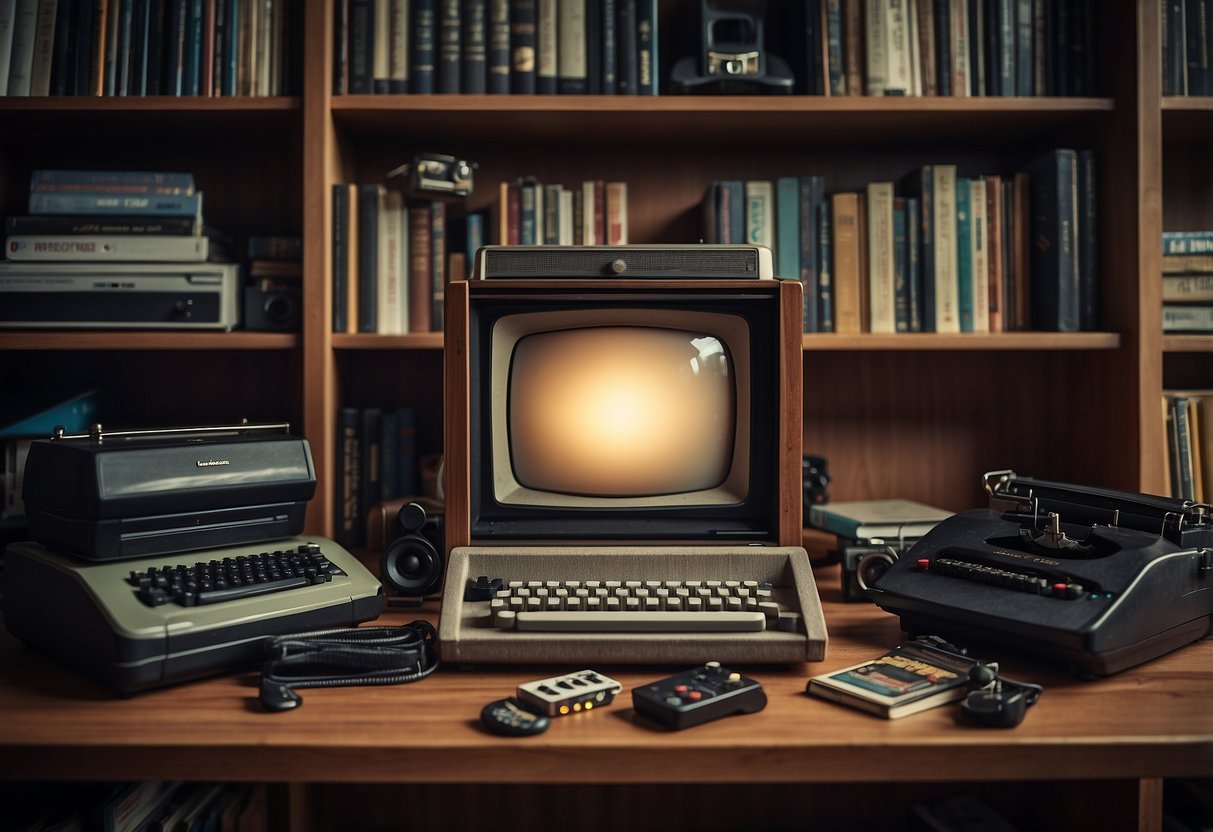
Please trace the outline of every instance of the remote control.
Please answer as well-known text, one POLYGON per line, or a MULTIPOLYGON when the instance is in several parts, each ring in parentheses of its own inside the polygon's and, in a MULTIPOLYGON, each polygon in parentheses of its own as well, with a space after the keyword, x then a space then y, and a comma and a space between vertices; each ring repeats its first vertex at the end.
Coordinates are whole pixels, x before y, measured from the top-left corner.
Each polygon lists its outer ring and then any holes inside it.
POLYGON ((549 716, 565 715, 608 705, 622 688, 620 683, 592 670, 584 670, 573 673, 527 683, 519 686, 516 695, 519 700, 549 716))
POLYGON ((509 736, 522 736, 538 734, 546 730, 550 723, 549 718, 533 710, 513 697, 488 703, 482 710, 480 717, 482 724, 492 733, 509 736))
POLYGON ((679 730, 736 713, 752 713, 762 710, 768 702, 760 683, 725 668, 713 661, 701 667, 671 676, 656 682, 632 689, 634 710, 674 730, 679 730))

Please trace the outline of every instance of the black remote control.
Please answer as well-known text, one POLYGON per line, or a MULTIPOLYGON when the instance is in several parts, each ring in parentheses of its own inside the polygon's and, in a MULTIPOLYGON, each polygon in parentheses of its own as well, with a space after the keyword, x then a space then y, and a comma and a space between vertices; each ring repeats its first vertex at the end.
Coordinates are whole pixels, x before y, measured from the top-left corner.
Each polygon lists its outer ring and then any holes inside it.
POLYGON ((548 717, 534 710, 514 697, 491 702, 483 708, 480 716, 482 724, 492 733, 509 736, 524 736, 542 733, 549 727, 550 721, 548 717))
POLYGON ((767 700, 760 683, 723 667, 717 662, 709 662, 702 666, 632 690, 633 707, 637 712, 675 730, 691 727, 715 719, 737 713, 754 713, 766 707, 767 700))

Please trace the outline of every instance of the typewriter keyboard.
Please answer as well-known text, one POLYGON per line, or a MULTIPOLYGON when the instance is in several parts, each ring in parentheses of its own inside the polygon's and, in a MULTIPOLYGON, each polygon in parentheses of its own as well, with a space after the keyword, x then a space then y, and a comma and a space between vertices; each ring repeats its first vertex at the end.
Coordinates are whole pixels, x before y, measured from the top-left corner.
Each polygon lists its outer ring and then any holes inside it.
POLYGON ((132 571, 127 579, 140 601, 149 606, 173 603, 188 607, 211 604, 329 582, 335 576, 345 576, 345 572, 330 561, 316 543, 307 543, 290 550, 280 550, 197 562, 192 565, 180 564, 149 568, 145 571, 132 571))
POLYGON ((483 624, 506 630, 560 632, 758 632, 768 629, 796 632, 800 616, 783 608, 775 599, 772 584, 755 580, 705 580, 669 581, 643 580, 530 581, 480 578, 468 589, 490 596, 483 624))

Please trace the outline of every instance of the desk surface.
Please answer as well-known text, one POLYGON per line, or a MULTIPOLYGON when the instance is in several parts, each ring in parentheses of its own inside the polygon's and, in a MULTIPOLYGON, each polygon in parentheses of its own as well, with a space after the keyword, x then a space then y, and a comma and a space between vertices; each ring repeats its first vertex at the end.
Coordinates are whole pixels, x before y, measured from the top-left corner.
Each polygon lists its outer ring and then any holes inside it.
MULTIPOLYGON (((1007 676, 1042 683, 1046 692, 1016 730, 982 729, 965 724, 956 705, 890 721, 804 694, 807 677, 871 658, 902 639, 896 618, 870 605, 841 602, 836 566, 816 572, 831 638, 825 662, 787 668, 746 668, 767 690, 769 705, 759 714, 731 717, 681 732, 658 731, 631 710, 629 689, 685 667, 596 667, 624 684, 624 692, 606 709, 556 719, 546 734, 525 738, 502 738, 482 731, 477 718, 483 704, 511 694, 519 683, 578 667, 511 667, 470 670, 444 668, 422 682, 402 686, 304 690, 301 709, 268 715, 258 705, 254 674, 230 675, 146 693, 123 701, 0 633, 0 779, 151 778, 393 783, 625 783, 658 782, 802 783, 1147 778, 1213 775, 1213 638, 1107 679, 1084 682, 1012 661, 1002 661, 1007 676), (686 766, 692 756, 710 759, 710 766, 686 766)), ((438 613, 435 605, 420 610, 388 611, 379 623, 400 623, 438 613)))

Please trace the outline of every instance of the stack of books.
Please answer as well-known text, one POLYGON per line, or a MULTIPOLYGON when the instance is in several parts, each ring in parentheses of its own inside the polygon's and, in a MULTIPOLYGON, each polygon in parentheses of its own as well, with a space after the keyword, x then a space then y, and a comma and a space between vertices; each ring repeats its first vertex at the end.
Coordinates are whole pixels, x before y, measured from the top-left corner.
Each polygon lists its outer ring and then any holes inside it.
POLYGON ((65 262, 151 262, 170 263, 207 261, 209 250, 209 239, 201 234, 203 193, 196 190, 192 174, 183 172, 67 170, 44 170, 32 172, 27 214, 5 218, 5 258, 16 261, 65 262))
POLYGON ((1163 285, 1163 333, 1213 333, 1213 230, 1163 233, 1162 279, 1163 285))
POLYGON ((926 332, 1089 331, 1098 328, 1098 224, 1094 153, 1063 148, 1048 152, 1013 174, 962 175, 955 164, 930 164, 912 171, 898 181, 875 181, 858 190, 829 192, 821 175, 779 177, 775 180, 722 180, 711 183, 702 201, 706 241, 760 244, 772 248, 779 276, 799 278, 804 286, 805 332, 874 333, 926 332))
POLYGON ((335 94, 452 93, 489 94, 592 94, 656 95, 658 90, 658 0, 339 0, 334 4, 336 17, 335 94))

